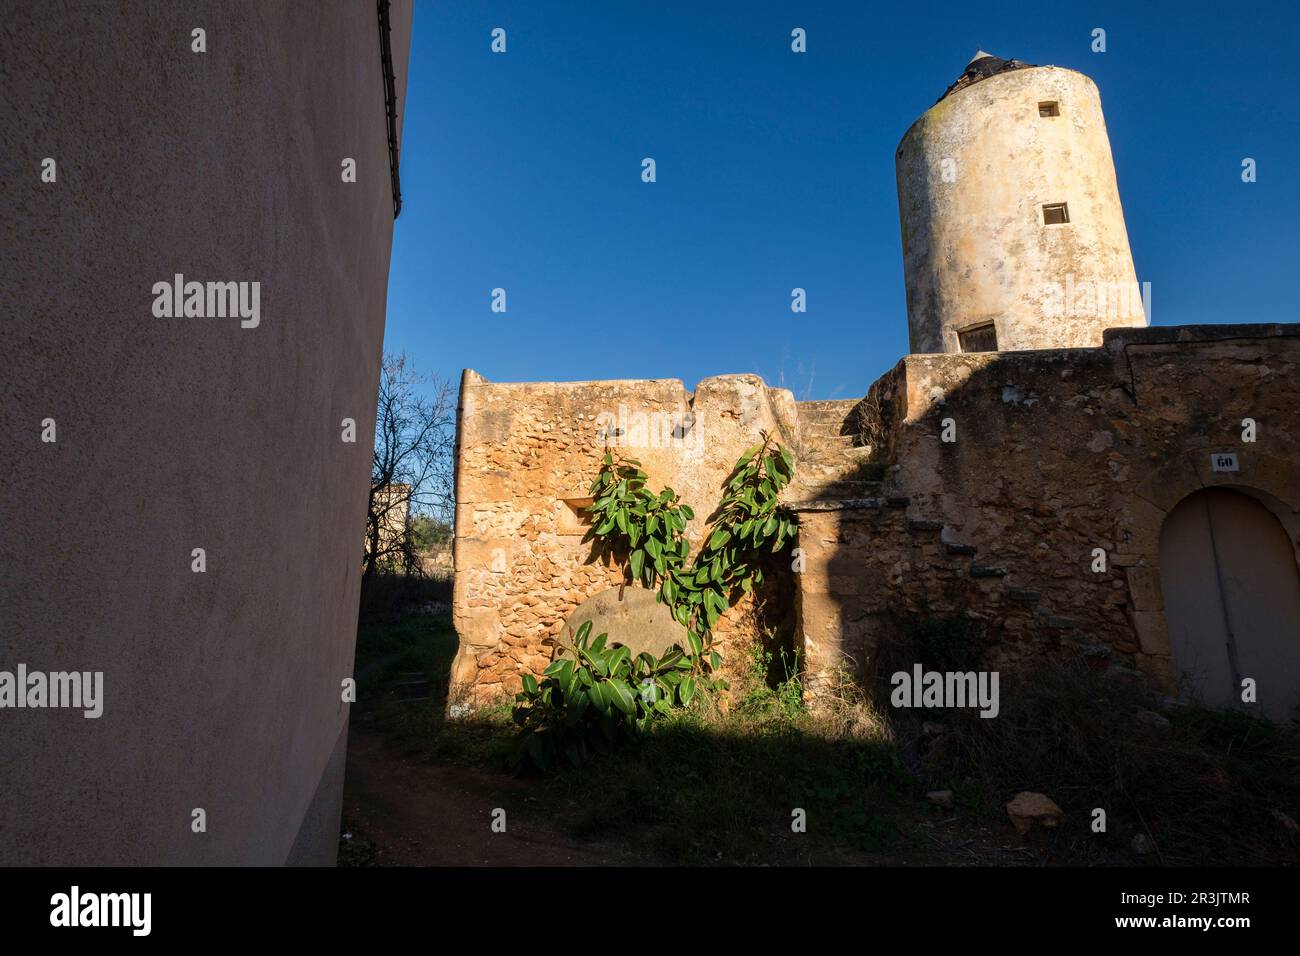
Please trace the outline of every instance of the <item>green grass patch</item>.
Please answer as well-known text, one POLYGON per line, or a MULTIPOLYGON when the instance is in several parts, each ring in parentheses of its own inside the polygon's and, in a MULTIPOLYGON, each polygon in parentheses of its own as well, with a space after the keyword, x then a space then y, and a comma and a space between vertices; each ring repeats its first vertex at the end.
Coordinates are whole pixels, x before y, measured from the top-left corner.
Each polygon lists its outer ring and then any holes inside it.
MULTIPOLYGON (((583 766, 530 777, 529 815, 580 840, 598 841, 668 863, 727 864, 825 861, 865 854, 944 860, 937 840, 919 834, 965 833, 997 844, 1011 839, 1004 804, 1021 789, 1046 793, 1067 812, 1062 828, 1030 842, 1039 861, 1080 864, 1147 863, 1185 865, 1300 863, 1300 840, 1288 824, 1300 809, 1300 738, 1295 730, 1233 712, 1166 706, 1140 681, 1101 672, 1066 657, 1052 658, 1027 671, 1001 674, 999 716, 983 720, 975 710, 881 711, 847 681, 827 707, 808 713, 794 663, 755 649, 728 694, 704 694, 659 720, 616 752, 583 766), (923 801, 931 789, 953 789, 956 807, 939 811, 923 801), (1139 859, 1129 845, 1139 832, 1152 840, 1153 854, 1139 859), (1107 812, 1107 832, 1092 832, 1093 810, 1107 812), (922 721, 938 721, 946 729, 937 736, 921 733, 922 721), (806 834, 792 830, 796 810, 804 811, 806 834)), ((446 617, 420 616, 360 628, 357 655, 361 684, 358 718, 433 761, 508 770, 518 745, 508 699, 452 722, 444 719, 447 679, 457 639, 446 617), (428 677, 430 700, 404 704, 395 699, 394 682, 417 671, 428 677)), ((922 661, 927 669, 963 670, 983 668, 983 632, 957 615, 909 622, 893 660, 922 661)))
POLYGON ((451 665, 459 642, 447 615, 412 615, 390 623, 361 624, 358 629, 355 673, 359 675, 357 718, 407 747, 425 752, 434 760, 473 765, 501 766, 514 750, 515 729, 511 721, 508 700, 478 711, 468 718, 448 722, 445 715, 451 665), (416 680, 419 673, 427 683, 427 700, 403 700, 421 689, 403 690, 400 682, 416 680))

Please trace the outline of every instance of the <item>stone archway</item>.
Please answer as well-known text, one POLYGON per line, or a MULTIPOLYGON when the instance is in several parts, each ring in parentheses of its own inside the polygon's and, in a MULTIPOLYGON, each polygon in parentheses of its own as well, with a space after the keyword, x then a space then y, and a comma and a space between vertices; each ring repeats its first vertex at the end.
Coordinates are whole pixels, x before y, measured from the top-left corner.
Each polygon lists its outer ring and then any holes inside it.
POLYGON ((1293 459, 1253 451, 1239 454, 1241 473, 1222 473, 1213 471, 1210 455, 1199 449, 1170 458, 1143 478, 1129 494, 1116 501, 1115 564, 1125 569, 1131 605, 1131 620, 1140 648, 1136 663, 1156 685, 1173 694, 1178 688, 1178 668, 1171 654, 1171 643, 1162 593, 1162 571, 1160 557, 1160 537, 1167 515, 1186 497, 1207 488, 1230 487, 1261 500, 1282 523, 1292 541, 1296 563, 1300 567, 1300 470, 1293 459))
POLYGON ((1195 491, 1172 508, 1162 525, 1159 541, 1159 565, 1170 649, 1184 692, 1208 705, 1220 707, 1240 705, 1242 680, 1251 677, 1257 686, 1258 711, 1274 720, 1290 719, 1300 701, 1300 577, 1290 536, 1276 516, 1255 497, 1230 488, 1218 487, 1195 491))

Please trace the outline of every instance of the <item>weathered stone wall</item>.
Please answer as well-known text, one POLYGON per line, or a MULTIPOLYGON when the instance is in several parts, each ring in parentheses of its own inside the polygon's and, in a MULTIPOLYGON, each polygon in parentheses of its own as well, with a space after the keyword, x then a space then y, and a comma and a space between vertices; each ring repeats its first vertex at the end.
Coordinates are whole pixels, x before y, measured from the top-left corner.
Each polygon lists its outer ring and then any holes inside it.
MULTIPOLYGON (((461 645, 452 672, 452 704, 476 705, 519 688, 523 672, 540 673, 551 660, 552 646, 566 619, 584 600, 625 580, 621 569, 592 561, 591 544, 582 542, 587 526, 582 510, 604 453, 604 434, 614 452, 640 461, 653 489, 670 485, 696 513, 687 533, 695 551, 707 519, 721 498, 723 481, 740 455, 767 431, 787 445, 796 442, 794 402, 788 391, 768 388, 757 376, 741 375, 706 379, 691 394, 676 380, 615 381, 550 384, 491 383, 469 370, 462 379, 459 411, 453 615, 461 645)), ((752 635, 747 607, 736 606, 721 621, 716 636, 723 643, 739 629, 752 635)))
MULTIPOLYGON (((751 375, 706 379, 691 397, 677 381, 496 385, 468 371, 462 387, 454 613, 462 645, 454 667, 455 701, 480 702, 518 687, 520 673, 544 670, 565 620, 585 599, 623 581, 622 571, 592 563, 580 511, 603 452, 599 431, 622 418, 622 452, 642 461, 654 487, 670 484, 695 508, 694 545, 734 460, 766 429, 797 451, 798 469, 785 501, 799 515, 802 569, 764 596, 794 613, 807 686, 813 696, 840 669, 864 673, 915 624, 950 614, 975 620, 991 665, 1008 669, 1056 652, 1082 656, 1100 666, 1139 669, 1170 690, 1175 680, 1159 576, 1159 532, 1165 514, 1186 495, 1211 484, 1238 487, 1265 500, 1300 549, 1300 326, 1216 326, 1113 330, 1102 348, 1005 353, 909 355, 878 381, 857 408, 831 403, 796 403, 751 375), (655 414, 675 423, 694 413, 696 423, 677 440, 653 441, 644 423, 655 414), (1239 473, 1212 472, 1212 452, 1235 452, 1239 473), (862 468, 862 454, 874 441, 873 464, 888 465, 880 479, 862 468), (1257 442, 1241 441, 1244 418, 1258 422, 1257 442), (1105 551, 1105 571, 1093 571, 1094 548, 1105 551), (955 441, 941 440, 949 419, 955 441)), ((737 606, 723 619, 718 639, 756 638, 752 608, 737 606)))
POLYGON ((991 661, 1008 667, 1053 649, 1087 655, 1101 664, 1140 668, 1171 689, 1175 676, 1161 599, 1159 532, 1165 514, 1187 494, 1212 485, 1236 487, 1262 498, 1300 547, 1300 326, 1215 326, 1108 331, 1104 348, 973 355, 910 355, 874 385, 866 405, 886 411, 891 462, 878 498, 857 504, 813 503, 800 511, 800 544, 807 556, 800 597, 801 624, 813 684, 849 655, 858 666, 869 665, 909 620, 947 613, 968 613, 982 622, 991 661), (1211 471, 1211 452, 1234 452, 1241 464, 1238 474, 1211 471), (1247 417, 1259 423, 1256 443, 1242 443, 1242 422, 1247 417), (1094 548, 1106 551, 1107 570, 1093 572, 1094 548), (945 419, 955 427, 955 442, 941 441, 945 419))

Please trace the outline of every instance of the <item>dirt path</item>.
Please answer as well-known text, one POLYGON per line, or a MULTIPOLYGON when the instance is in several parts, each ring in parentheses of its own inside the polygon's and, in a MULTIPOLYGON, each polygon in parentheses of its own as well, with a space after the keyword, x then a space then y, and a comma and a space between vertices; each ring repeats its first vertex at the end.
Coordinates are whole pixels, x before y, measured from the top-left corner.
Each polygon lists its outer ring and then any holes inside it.
POLYGON ((417 756, 408 756, 380 735, 354 725, 350 731, 343 808, 344 829, 353 836, 347 842, 340 862, 387 866, 543 866, 632 865, 652 862, 597 843, 578 844, 530 818, 526 804, 531 801, 528 782, 488 771, 430 763, 417 756), (492 830, 493 810, 498 808, 506 810, 506 831, 499 833, 492 830))

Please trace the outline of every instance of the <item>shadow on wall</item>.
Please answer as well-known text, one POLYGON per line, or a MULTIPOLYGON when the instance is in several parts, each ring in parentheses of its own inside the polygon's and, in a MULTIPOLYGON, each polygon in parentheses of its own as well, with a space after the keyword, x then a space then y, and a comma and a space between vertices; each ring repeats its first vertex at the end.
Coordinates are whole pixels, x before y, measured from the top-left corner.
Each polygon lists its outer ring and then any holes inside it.
MULTIPOLYGON (((1249 706, 1278 720, 1293 714, 1300 680, 1300 635, 1297 631, 1300 571, 1300 348, 1293 327, 1234 327, 1112 331, 1101 349, 907 356, 878 382, 846 422, 865 414, 878 441, 881 481, 873 499, 824 503, 800 516, 800 536, 811 563, 800 579, 801 635, 812 689, 841 663, 872 685, 890 668, 909 669, 917 648, 926 648, 927 669, 946 659, 1014 671, 1057 656, 1121 678, 1139 673, 1165 692, 1177 691, 1194 643, 1224 648, 1229 631, 1253 674, 1264 697, 1249 706), (1160 542, 1166 519, 1191 494, 1212 487, 1234 487, 1254 499, 1251 523, 1225 515, 1233 530, 1212 541, 1205 523, 1182 534, 1174 561, 1160 542), (1242 442, 1242 421, 1263 422, 1254 442, 1242 442), (1213 457, 1231 452, 1234 471, 1216 471, 1213 457)), ((1195 696, 1204 682, 1181 680, 1183 696, 1195 696)), ((1222 685, 1216 696, 1206 702, 1226 704, 1231 696, 1222 685)), ((1234 673, 1232 662, 1215 660, 1220 671, 1234 673)))

